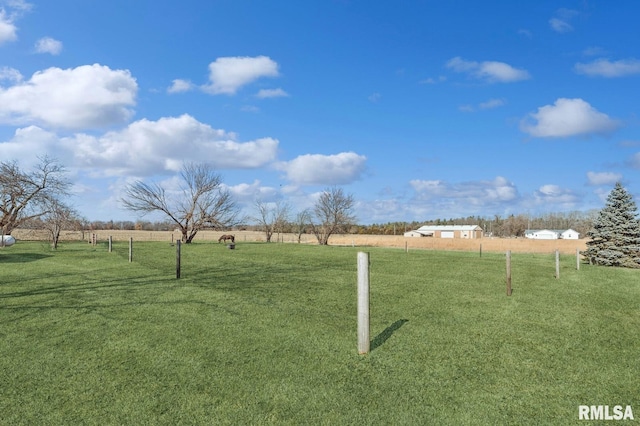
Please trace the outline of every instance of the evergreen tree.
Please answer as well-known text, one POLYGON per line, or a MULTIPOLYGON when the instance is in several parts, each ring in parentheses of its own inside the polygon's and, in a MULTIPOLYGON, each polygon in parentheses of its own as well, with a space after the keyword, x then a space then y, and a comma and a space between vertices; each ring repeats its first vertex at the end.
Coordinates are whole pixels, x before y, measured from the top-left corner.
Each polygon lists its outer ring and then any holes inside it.
POLYGON ((608 266, 640 267, 640 222, 637 217, 637 210, 636 205, 631 196, 618 181, 607 198, 606 205, 599 213, 593 224, 593 228, 587 233, 591 240, 587 242, 587 248, 585 255, 591 263, 608 266))

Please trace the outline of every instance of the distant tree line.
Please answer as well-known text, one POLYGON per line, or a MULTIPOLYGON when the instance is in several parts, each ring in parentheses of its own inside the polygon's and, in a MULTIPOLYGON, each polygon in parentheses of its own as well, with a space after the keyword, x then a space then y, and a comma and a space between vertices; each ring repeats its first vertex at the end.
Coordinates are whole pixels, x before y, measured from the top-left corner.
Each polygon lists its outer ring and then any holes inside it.
MULTIPOLYGON (((586 237, 598 213, 597 209, 585 212, 549 213, 533 216, 522 214, 503 217, 498 214, 492 217, 472 216, 444 219, 437 219, 421 221, 400 221, 383 223, 363 224, 350 224, 337 230, 339 234, 403 235, 407 231, 414 230, 424 225, 479 225, 487 236, 503 237, 507 238, 522 237, 527 229, 556 229, 560 230, 573 229, 580 233, 581 237, 586 237)), ((231 230, 268 231, 270 235, 278 233, 313 234, 311 219, 306 211, 299 219, 296 215, 289 215, 285 221, 282 214, 283 209, 291 209, 289 205, 274 204, 273 211, 267 212, 265 205, 257 201, 257 209, 261 216, 250 217, 248 221, 224 228, 210 228, 218 230, 231 230), (266 213, 276 214, 272 217, 268 217, 266 213)), ((168 221, 150 221, 146 220, 130 221, 86 221, 74 226, 75 230, 132 230, 155 231, 175 231, 175 223, 168 221)))
POLYGON ((414 230, 424 225, 477 225, 481 227, 486 235, 505 238, 524 237, 525 231, 529 229, 541 229, 560 230, 573 229, 578 232, 582 237, 586 237, 587 233, 591 228, 598 211, 594 211, 582 212, 577 211, 565 213, 549 213, 532 216, 523 214, 505 216, 496 215, 492 217, 472 216, 444 219, 440 218, 431 220, 406 222, 391 222, 379 224, 363 225, 356 225, 353 233, 364 234, 389 235, 401 235, 407 231, 414 230))

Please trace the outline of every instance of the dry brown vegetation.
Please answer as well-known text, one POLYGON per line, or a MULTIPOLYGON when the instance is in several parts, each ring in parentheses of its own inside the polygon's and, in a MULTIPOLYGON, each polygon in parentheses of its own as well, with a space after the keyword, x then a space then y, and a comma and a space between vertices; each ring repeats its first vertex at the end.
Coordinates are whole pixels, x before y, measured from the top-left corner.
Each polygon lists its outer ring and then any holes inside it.
MULTIPOLYGON (((533 240, 522 238, 445 239, 426 237, 418 238, 414 237, 373 235, 356 235, 345 234, 330 236, 329 245, 343 245, 405 248, 410 250, 419 249, 473 251, 479 251, 482 246, 482 252, 503 252, 508 251, 526 253, 553 253, 557 248, 561 253, 574 254, 577 248, 582 251, 586 249, 586 240, 533 240)), ((61 236, 61 241, 81 240, 90 241, 92 233, 96 234, 97 241, 107 241, 110 235, 114 241, 127 241, 132 238, 136 241, 163 241, 172 242, 181 237, 180 232, 162 231, 102 230, 98 231, 66 231, 61 236)), ((246 231, 200 231, 195 238, 194 242, 208 241, 216 244, 219 237, 226 232, 236 235, 236 243, 249 242, 265 242, 265 236, 264 232, 246 231)), ((19 240, 47 240, 47 234, 43 231, 17 229, 11 234, 19 240)), ((291 234, 274 234, 271 242, 297 243, 297 235, 291 234)), ((314 235, 303 234, 300 241, 305 244, 318 244, 314 235)))

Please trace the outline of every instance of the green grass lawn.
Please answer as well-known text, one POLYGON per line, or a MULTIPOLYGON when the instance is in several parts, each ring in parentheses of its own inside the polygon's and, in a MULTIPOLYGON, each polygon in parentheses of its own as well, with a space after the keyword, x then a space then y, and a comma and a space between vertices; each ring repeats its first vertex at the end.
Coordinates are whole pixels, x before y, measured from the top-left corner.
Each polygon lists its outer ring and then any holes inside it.
POLYGON ((134 243, 133 262, 128 262, 128 243, 116 243, 111 254, 105 244, 67 243, 52 252, 45 243, 21 242, 0 252, 0 424, 70 425, 75 424, 374 424, 378 425, 446 424, 578 424, 578 405, 632 405, 636 419, 640 418, 640 271, 583 265, 576 272, 574 256, 562 256, 560 280, 555 278, 555 255, 513 254, 513 296, 506 297, 505 255, 368 248, 306 246, 294 244, 237 243, 235 251, 213 242, 182 245, 182 279, 176 280, 176 248, 167 243, 134 243), (357 354, 356 252, 369 250, 371 262, 371 353, 357 354))

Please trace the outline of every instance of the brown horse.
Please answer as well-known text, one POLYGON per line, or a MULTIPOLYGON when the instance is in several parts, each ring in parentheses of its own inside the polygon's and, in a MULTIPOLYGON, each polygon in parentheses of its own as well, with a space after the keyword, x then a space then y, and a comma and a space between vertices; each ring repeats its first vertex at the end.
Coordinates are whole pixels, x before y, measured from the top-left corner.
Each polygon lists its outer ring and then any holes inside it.
POLYGON ((224 241, 225 242, 230 239, 233 244, 235 242, 235 238, 234 235, 226 234, 220 237, 218 241, 219 243, 224 241))

